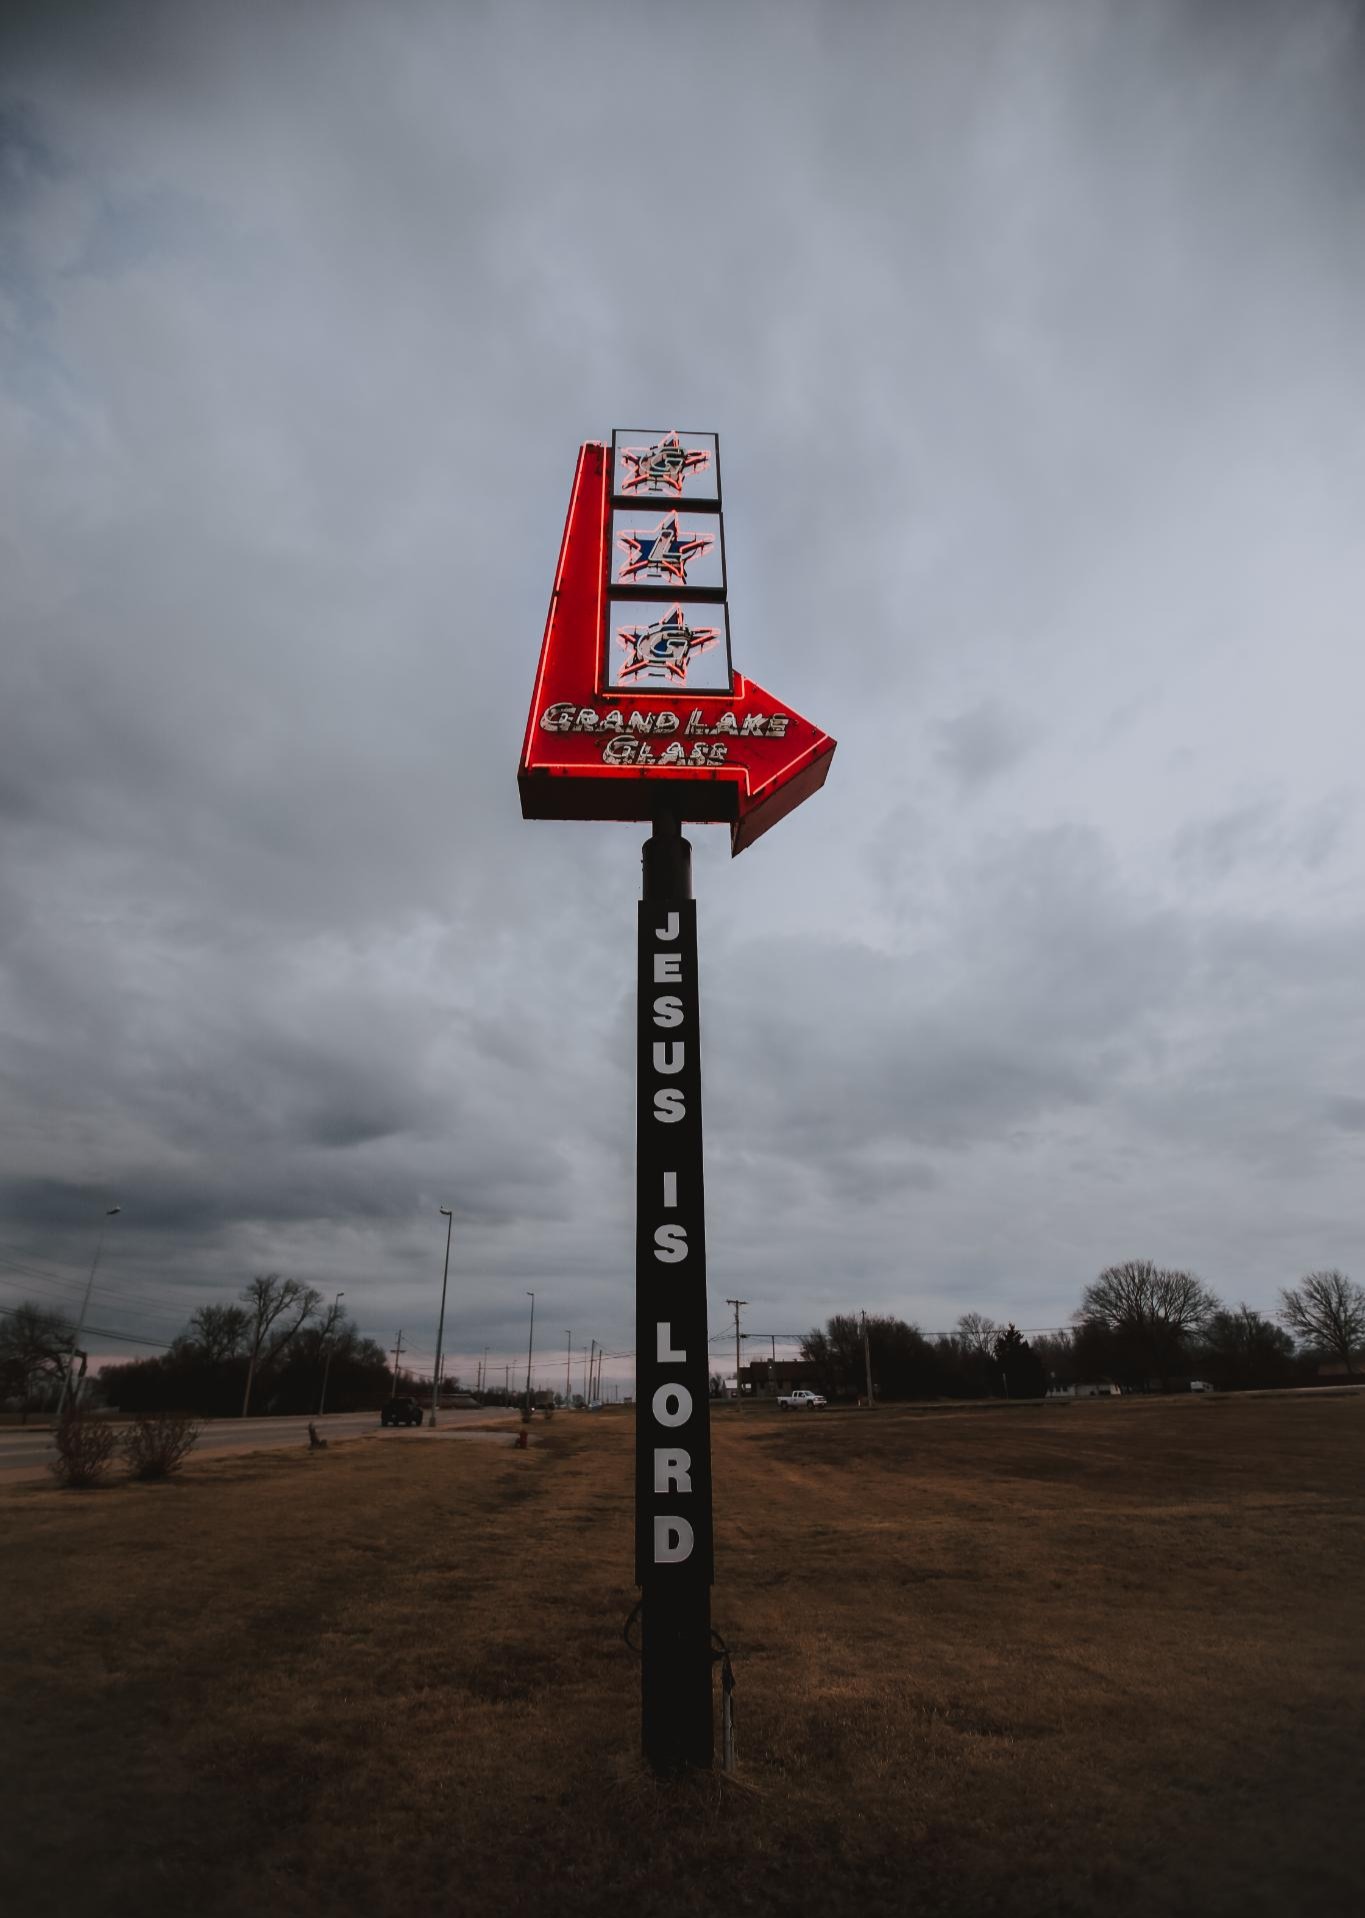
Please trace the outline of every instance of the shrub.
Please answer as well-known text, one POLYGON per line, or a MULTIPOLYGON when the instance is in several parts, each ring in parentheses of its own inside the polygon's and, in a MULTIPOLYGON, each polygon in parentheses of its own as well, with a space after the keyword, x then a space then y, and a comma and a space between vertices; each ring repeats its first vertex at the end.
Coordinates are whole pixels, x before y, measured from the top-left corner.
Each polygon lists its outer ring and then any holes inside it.
POLYGON ((62 1486, 72 1489, 88 1488, 97 1485, 107 1469, 115 1447, 116 1433, 108 1421, 88 1419, 78 1407, 69 1406, 62 1415, 55 1434, 56 1459, 50 1462, 49 1468, 62 1486))
POLYGON ((121 1448, 134 1480, 149 1481, 166 1479, 177 1471, 197 1441, 201 1429, 199 1423, 187 1415, 160 1413, 138 1417, 124 1434, 121 1448))

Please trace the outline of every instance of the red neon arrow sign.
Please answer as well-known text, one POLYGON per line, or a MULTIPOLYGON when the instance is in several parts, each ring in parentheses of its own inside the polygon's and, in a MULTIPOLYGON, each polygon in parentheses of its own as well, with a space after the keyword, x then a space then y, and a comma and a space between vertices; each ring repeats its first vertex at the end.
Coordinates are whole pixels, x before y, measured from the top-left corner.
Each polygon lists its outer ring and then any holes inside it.
POLYGON ((665 811, 687 821, 730 822, 733 854, 741 851, 824 783, 836 741, 738 671, 731 690, 606 685, 604 669, 612 505, 608 448, 591 442, 580 449, 518 775, 523 817, 648 820, 665 811))

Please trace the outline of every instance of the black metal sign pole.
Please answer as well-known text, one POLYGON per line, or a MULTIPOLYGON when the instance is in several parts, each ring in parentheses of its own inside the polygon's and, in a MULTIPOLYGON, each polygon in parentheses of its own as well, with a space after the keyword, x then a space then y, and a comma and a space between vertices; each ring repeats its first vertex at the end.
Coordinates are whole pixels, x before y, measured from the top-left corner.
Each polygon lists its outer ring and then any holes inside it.
POLYGON ((637 1094, 637 1300, 636 1581, 641 1590, 642 1742, 644 1757, 657 1773, 711 1767, 713 1760, 710 1593, 713 1571, 712 1506, 696 927, 691 888, 691 849, 675 817, 659 817, 643 850, 643 888, 640 908, 637 1094))

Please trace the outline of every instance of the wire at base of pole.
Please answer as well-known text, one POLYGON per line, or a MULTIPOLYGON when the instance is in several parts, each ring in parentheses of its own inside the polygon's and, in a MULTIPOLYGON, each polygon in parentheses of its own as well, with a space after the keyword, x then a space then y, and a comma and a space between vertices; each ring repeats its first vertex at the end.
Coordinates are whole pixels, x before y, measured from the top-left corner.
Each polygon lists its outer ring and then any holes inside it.
POLYGON ((722 1705, 722 1771, 728 1774, 734 1773, 736 1758, 735 1750, 733 1698, 735 1683, 730 1651, 719 1631, 712 1627, 712 1637, 716 1648, 712 1652, 712 1661, 721 1665, 722 1705))

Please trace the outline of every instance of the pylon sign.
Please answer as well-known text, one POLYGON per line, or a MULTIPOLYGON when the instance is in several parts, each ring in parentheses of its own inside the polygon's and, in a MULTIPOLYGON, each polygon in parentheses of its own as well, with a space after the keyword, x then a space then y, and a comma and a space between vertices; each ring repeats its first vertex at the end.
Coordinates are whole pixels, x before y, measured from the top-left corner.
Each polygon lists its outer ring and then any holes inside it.
POLYGON ((638 921, 635 1571, 640 1593, 642 1748, 659 1773, 710 1766, 713 1755, 710 1595, 713 1568, 706 1271, 696 918, 684 821, 727 821, 736 854, 824 783, 835 741, 733 668, 731 653, 718 444, 715 434, 618 431, 610 445, 587 443, 580 450, 519 770, 524 817, 650 820, 638 921))
POLYGON ((591 442, 580 448, 519 771, 524 817, 646 820, 667 813, 680 820, 729 823, 736 854, 823 784, 835 745, 833 738, 734 668, 731 654, 718 436, 657 430, 616 431, 610 446, 591 442))

